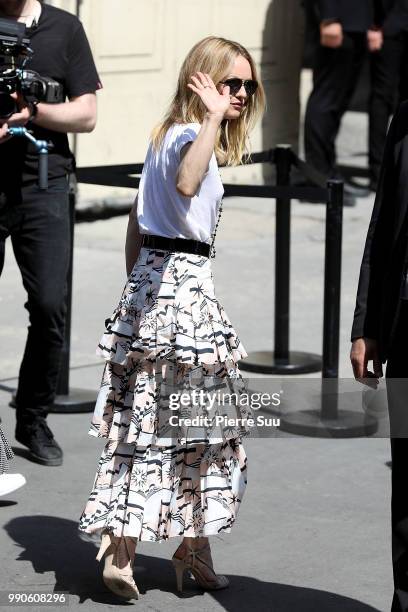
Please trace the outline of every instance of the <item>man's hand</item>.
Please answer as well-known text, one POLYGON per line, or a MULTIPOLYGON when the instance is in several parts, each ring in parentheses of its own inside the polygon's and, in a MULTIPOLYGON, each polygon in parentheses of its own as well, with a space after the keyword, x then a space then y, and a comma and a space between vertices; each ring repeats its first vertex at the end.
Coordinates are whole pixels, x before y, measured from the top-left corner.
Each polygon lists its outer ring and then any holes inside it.
POLYGON ((378 51, 382 48, 384 40, 383 38, 383 34, 381 30, 367 30, 367 40, 368 48, 370 52, 374 52, 378 51))
POLYGON ((31 110, 27 105, 23 97, 19 94, 15 92, 10 96, 15 100, 17 107, 18 111, 14 113, 4 122, 0 121, 1 126, 0 129, 0 145, 12 138, 8 133, 9 127, 25 126, 31 118, 31 110))
POLYGON ((376 389, 379 383, 379 380, 383 375, 382 365, 378 355, 378 349, 377 340, 362 337, 353 341, 350 356, 352 366, 355 379, 360 382, 376 389), (369 361, 373 360, 373 372, 369 371, 367 367, 369 361))
POLYGON ((342 45, 343 41, 343 31, 342 26, 339 22, 327 24, 323 21, 320 25, 320 41, 321 45, 326 47, 333 48, 338 48, 342 45))
POLYGON ((18 111, 10 116, 7 121, 9 127, 21 127, 26 125, 29 121, 31 117, 31 110, 24 99, 22 95, 18 93, 14 93, 10 95, 16 102, 17 107, 18 111))
POLYGON ((8 134, 8 131, 9 127, 7 123, 3 123, 0 128, 0 145, 6 142, 10 139, 12 138, 12 136, 8 134))

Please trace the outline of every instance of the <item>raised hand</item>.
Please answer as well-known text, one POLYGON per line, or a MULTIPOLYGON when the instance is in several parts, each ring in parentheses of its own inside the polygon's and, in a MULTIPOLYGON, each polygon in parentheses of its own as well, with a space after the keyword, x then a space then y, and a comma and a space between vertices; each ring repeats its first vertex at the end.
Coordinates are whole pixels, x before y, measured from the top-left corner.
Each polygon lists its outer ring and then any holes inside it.
POLYGON ((198 71, 195 75, 191 76, 192 83, 188 83, 188 87, 200 97, 210 114, 220 116, 223 118, 230 105, 230 90, 229 86, 224 85, 222 93, 218 91, 214 83, 209 75, 198 71))
POLYGON ((24 126, 27 124, 31 117, 31 113, 25 101, 21 94, 14 92, 9 96, 16 101, 17 111, 5 120, 0 120, 0 144, 8 141, 12 137, 8 132, 9 127, 24 126))

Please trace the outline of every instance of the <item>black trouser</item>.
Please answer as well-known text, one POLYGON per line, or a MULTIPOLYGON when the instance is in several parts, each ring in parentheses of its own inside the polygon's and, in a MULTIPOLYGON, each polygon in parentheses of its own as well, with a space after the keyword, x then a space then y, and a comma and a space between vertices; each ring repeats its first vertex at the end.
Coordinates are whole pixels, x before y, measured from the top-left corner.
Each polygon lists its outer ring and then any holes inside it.
POLYGON ((320 45, 316 54, 316 61, 313 73, 313 89, 307 104, 305 119, 305 153, 307 162, 327 176, 333 176, 335 172, 335 141, 340 125, 340 121, 348 106, 356 84, 366 52, 367 45, 365 33, 345 33, 342 46, 337 49, 326 48, 320 45))
POLYGON ((392 550, 394 581, 394 595, 392 607, 392 612, 408 612, 408 506, 407 483, 408 457, 408 363, 406 346, 408 329, 408 303, 404 301, 388 359, 386 372, 388 401, 391 433, 392 481, 391 517, 392 521, 392 550))
POLYGON ((369 162, 370 176, 374 181, 378 181, 388 126, 389 119, 395 109, 397 101, 401 62, 403 50, 403 40, 401 35, 396 37, 385 37, 383 46, 381 50, 370 55, 371 80, 371 91, 369 105, 369 162))
POLYGON ((0 194, 0 275, 4 264, 5 239, 10 235, 14 252, 28 297, 25 306, 29 313, 28 335, 24 354, 20 369, 18 387, 16 398, 17 406, 17 424, 30 423, 38 417, 45 417, 54 399, 57 386, 63 341, 66 310, 66 284, 69 261, 70 237, 68 181, 66 177, 50 180, 47 192, 41 191, 35 183, 0 194))

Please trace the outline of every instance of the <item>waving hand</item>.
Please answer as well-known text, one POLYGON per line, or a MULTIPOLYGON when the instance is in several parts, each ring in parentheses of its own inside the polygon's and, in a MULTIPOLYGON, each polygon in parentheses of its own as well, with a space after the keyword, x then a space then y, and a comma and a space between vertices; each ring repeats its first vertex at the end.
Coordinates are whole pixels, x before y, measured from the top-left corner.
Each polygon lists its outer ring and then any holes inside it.
POLYGON ((201 72, 197 72, 196 75, 191 76, 192 83, 188 83, 188 87, 200 97, 210 114, 224 116, 230 105, 230 97, 229 93, 230 89, 228 86, 224 86, 222 93, 219 93, 214 83, 209 75, 201 72))

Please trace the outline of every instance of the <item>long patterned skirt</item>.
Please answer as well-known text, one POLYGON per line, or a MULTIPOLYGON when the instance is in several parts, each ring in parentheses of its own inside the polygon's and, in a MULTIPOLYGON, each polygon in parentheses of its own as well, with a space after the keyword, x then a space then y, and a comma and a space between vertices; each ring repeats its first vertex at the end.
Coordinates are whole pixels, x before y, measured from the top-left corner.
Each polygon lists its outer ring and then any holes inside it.
POLYGON ((116 536, 130 536, 147 541, 159 541, 178 536, 194 537, 229 532, 236 519, 247 482, 247 459, 241 438, 251 432, 245 421, 253 416, 250 406, 239 401, 246 390, 237 362, 247 355, 222 306, 215 297, 210 260, 204 256, 142 248, 138 259, 128 279, 119 303, 113 314, 105 323, 106 329, 96 350, 106 361, 89 435, 106 438, 107 442, 100 459, 91 494, 80 518, 79 529, 90 534, 106 529, 116 536))

